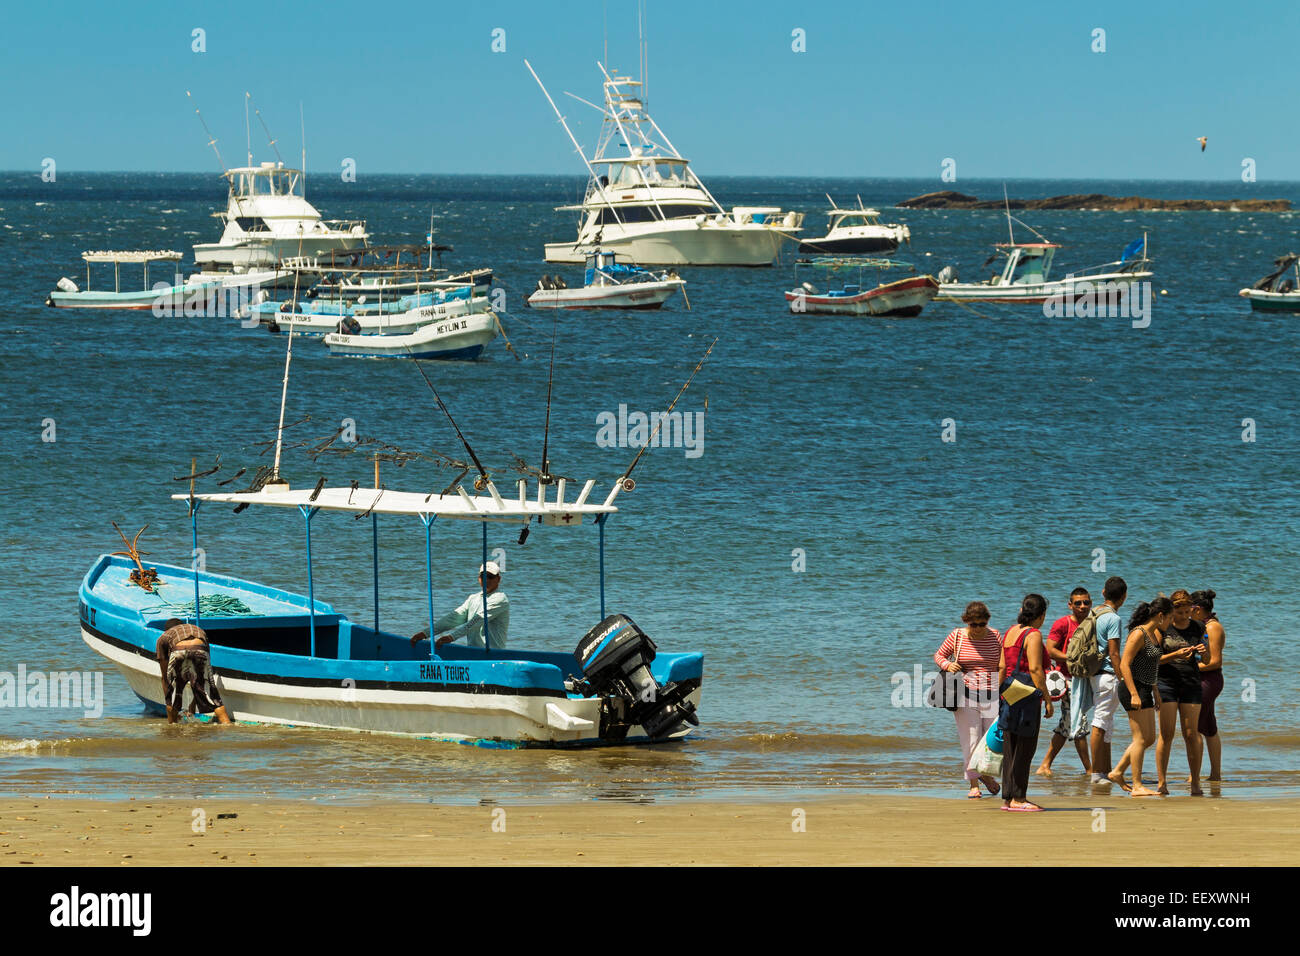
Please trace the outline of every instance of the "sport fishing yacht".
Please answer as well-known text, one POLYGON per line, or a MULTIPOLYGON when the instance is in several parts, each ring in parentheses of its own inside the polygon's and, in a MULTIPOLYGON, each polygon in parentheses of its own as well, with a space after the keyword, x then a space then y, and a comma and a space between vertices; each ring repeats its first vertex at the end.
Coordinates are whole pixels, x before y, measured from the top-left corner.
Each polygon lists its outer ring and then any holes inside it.
POLYGON ((280 162, 263 162, 259 165, 228 169, 223 174, 229 184, 228 210, 213 215, 226 221, 220 242, 194 245, 196 266, 202 271, 242 272, 276 267, 283 259, 299 256, 311 257, 364 246, 369 238, 364 221, 325 221, 304 196, 303 171, 286 167, 280 162))
POLYGON ((604 75, 604 108, 588 103, 605 117, 594 154, 588 159, 540 79, 528 66, 585 162, 590 178, 582 203, 557 209, 580 213, 576 240, 545 244, 546 262, 583 263, 590 248, 600 247, 643 265, 771 265, 785 242, 794 239, 801 226, 803 214, 768 206, 737 206, 727 211, 712 195, 647 112, 641 95, 642 82, 602 71, 604 75))

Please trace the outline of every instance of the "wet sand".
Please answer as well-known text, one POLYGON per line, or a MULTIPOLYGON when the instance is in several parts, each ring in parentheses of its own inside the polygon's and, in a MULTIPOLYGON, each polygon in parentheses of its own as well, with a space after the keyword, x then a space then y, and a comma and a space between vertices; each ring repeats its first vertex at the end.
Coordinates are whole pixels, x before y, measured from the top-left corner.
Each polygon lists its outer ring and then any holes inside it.
POLYGON ((1056 800, 1046 813, 1000 812, 1001 801, 871 796, 816 802, 751 804, 686 802, 652 805, 598 803, 461 807, 401 804, 351 806, 214 800, 164 802, 33 799, 0 801, 0 864, 94 866, 420 865, 693 864, 768 865, 841 864, 916 865, 953 864, 1152 865, 1169 860, 1160 847, 1195 847, 1179 865, 1293 865, 1300 856, 1300 833, 1294 825, 1300 800, 1146 799, 1106 796, 1073 801, 1056 800))

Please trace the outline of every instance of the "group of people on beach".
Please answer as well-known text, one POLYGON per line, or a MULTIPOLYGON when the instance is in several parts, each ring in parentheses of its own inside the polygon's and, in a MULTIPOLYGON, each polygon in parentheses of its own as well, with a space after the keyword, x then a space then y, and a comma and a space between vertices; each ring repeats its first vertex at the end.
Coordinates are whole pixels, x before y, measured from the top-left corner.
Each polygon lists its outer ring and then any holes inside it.
POLYGON ((1089 590, 1077 586, 1069 596, 1069 612, 1055 620, 1044 637, 1048 601, 1039 594, 1025 595, 1015 624, 1001 632, 989 627, 990 613, 984 602, 971 601, 962 616, 965 626, 954 629, 935 653, 935 661, 961 689, 954 710, 970 799, 981 797, 980 784, 992 795, 1002 794, 1004 811, 1035 811, 1043 809, 1027 799, 1030 770, 1040 731, 1040 715, 1050 718, 1056 713, 1046 677, 1055 670, 1063 674, 1052 683, 1068 687, 1058 700, 1060 715, 1037 774, 1051 775, 1053 762, 1068 740, 1073 742, 1082 765, 1094 785, 1118 785, 1137 798, 1170 793, 1166 776, 1176 728, 1181 727, 1190 773, 1190 795, 1200 795, 1203 751, 1209 751, 1211 782, 1221 779, 1221 745, 1213 703, 1223 687, 1222 663, 1225 633, 1214 611, 1214 590, 1180 590, 1137 604, 1124 628, 1118 611, 1127 602, 1127 585, 1121 577, 1110 577, 1103 586, 1103 604, 1095 607, 1089 590), (972 768, 972 759, 995 723, 1002 734, 1002 781, 972 768), (1076 646, 1073 676, 1066 668, 1071 639, 1086 621, 1080 640, 1095 636, 1098 659, 1080 675, 1076 646), (1116 714, 1121 706, 1127 715, 1132 738, 1117 763, 1111 764, 1111 737, 1116 714), (1157 789, 1146 788, 1142 777, 1146 752, 1156 745, 1157 789), (1023 697, 1013 700, 1008 690, 1019 681, 1023 697))

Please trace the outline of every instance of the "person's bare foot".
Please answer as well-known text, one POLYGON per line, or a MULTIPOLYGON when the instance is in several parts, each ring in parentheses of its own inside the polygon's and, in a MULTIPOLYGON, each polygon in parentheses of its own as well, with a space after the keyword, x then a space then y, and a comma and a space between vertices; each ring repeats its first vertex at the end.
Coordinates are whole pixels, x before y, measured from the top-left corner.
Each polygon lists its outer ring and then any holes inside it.
POLYGON ((1194 796, 1201 796, 1205 794, 1198 780, 1193 780, 1190 785, 1189 795, 1194 796))
POLYGON ((1212 774, 1205 778, 1207 781, 1214 782, 1221 782, 1222 778, 1219 774, 1212 774))
POLYGON ((1122 775, 1117 776, 1112 773, 1106 775, 1106 779, 1113 783, 1120 785, 1123 790, 1127 792, 1131 792, 1134 790, 1125 780, 1122 775))
POLYGON ((1162 782, 1158 784, 1157 791, 1160 795, 1169 795, 1167 783, 1162 782))
POLYGON ((1140 784, 1130 789, 1126 787, 1130 792, 1132 797, 1145 797, 1158 795, 1156 791, 1153 791, 1140 784))
POLYGON ((1043 764, 1035 771, 1036 775, 1048 776, 1052 776, 1053 772, 1049 764, 1043 764))

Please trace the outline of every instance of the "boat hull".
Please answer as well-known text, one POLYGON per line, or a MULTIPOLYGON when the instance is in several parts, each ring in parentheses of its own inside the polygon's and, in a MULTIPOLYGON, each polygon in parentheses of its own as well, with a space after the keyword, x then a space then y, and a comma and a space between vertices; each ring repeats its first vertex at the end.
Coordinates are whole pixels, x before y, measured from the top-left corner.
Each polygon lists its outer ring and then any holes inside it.
MULTIPOLYGON (((669 228, 663 222, 646 224, 646 229, 633 231, 635 226, 619 230, 607 224, 599 241, 600 248, 643 266, 721 265, 726 266, 771 266, 788 236, 773 226, 754 223, 737 225, 728 221, 720 224, 710 219, 701 225, 692 220, 669 228)), ((596 243, 592 241, 549 243, 545 245, 546 262, 579 264, 585 261, 585 251, 596 243)))
POLYGON ((1244 289, 1238 294, 1248 299, 1252 310, 1262 312, 1295 314, 1300 313, 1300 292, 1281 293, 1250 289, 1244 289))
POLYGON ((683 286, 684 282, 680 279, 605 286, 590 286, 568 289, 538 289, 531 294, 526 302, 532 309, 658 309, 683 286))
POLYGON ((881 236, 837 239, 818 239, 801 242, 798 247, 797 252, 825 255, 877 253, 892 253, 898 250, 900 243, 892 238, 881 236))
POLYGON ((799 290, 786 291, 785 296, 792 313, 866 315, 885 317, 913 317, 919 315, 926 304, 934 298, 939 286, 933 278, 927 275, 888 283, 852 296, 815 295, 799 290))
POLYGON ((1080 299, 1102 295, 1112 291, 1123 296, 1133 284, 1149 279, 1153 274, 1149 272, 1136 273, 1114 273, 1037 283, 1016 284, 1000 286, 983 283, 947 283, 940 285, 935 301, 1000 303, 1009 304, 1032 304, 1041 305, 1051 300, 1061 298, 1080 299))
MULTIPOLYGON (((364 334, 411 334, 431 323, 473 314, 483 315, 488 313, 488 298, 481 296, 473 299, 455 298, 444 302, 412 309, 404 312, 353 315, 364 334)), ((336 332, 340 320, 344 317, 342 313, 293 313, 272 311, 260 313, 262 324, 285 335, 292 329, 298 335, 328 335, 336 332)))

